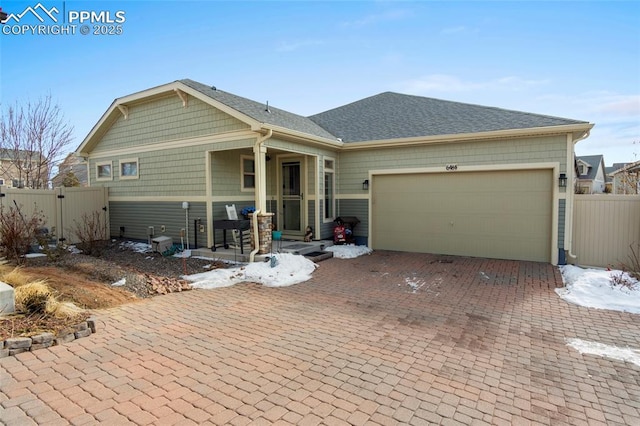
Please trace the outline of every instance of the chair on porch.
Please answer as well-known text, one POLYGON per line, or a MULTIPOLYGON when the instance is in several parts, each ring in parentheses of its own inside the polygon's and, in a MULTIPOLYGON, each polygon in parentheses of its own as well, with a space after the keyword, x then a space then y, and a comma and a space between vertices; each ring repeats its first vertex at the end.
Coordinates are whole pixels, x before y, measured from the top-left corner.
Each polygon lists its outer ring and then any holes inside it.
MULTIPOLYGON (((232 229, 232 234, 234 243, 232 245, 235 250, 241 247, 241 245, 246 249, 251 250, 251 239, 250 232, 242 232, 242 241, 240 241, 240 231, 236 229, 232 229)), ((238 220, 238 216, 235 204, 230 205, 225 205, 227 213, 228 220, 238 220)))

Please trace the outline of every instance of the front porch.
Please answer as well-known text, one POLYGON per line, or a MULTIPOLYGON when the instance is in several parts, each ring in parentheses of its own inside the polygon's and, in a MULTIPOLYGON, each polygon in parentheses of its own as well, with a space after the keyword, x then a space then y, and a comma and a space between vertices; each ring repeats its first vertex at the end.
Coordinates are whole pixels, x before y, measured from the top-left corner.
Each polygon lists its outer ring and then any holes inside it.
MULTIPOLYGON (((329 240, 320 240, 308 242, 286 239, 288 240, 272 241, 271 252, 264 254, 256 254, 253 260, 259 262, 268 260, 273 254, 280 253, 288 253, 306 256, 315 262, 332 256, 332 252, 324 252, 325 248, 333 245, 333 242, 329 240)), ((230 245, 229 248, 218 247, 214 252, 209 248, 201 248, 192 250, 191 255, 215 260, 230 261, 245 263, 249 263, 251 249, 245 247, 243 254, 240 249, 230 245)))

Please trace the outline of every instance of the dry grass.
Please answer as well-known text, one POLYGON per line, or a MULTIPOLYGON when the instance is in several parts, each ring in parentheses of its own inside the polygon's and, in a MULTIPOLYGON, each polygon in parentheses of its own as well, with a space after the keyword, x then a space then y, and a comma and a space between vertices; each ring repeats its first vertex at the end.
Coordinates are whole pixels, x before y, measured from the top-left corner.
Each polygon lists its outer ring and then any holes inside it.
POLYGON ((56 287, 63 282, 67 283, 70 281, 68 275, 63 277, 37 276, 41 274, 32 274, 29 269, 21 267, 12 267, 5 265, 0 265, 0 279, 14 287, 16 314, 0 317, 0 341, 10 337, 30 336, 44 332, 51 332, 55 334, 59 331, 86 319, 90 315, 83 309, 79 308, 72 302, 62 302, 57 299, 57 292, 48 284, 53 282, 56 287))
POLYGON ((25 272, 23 267, 19 266, 13 266, 8 264, 0 265, 0 281, 4 282, 10 285, 15 288, 26 284, 32 281, 32 277, 25 272))
POLYGON ((52 292, 44 280, 38 280, 18 286, 14 288, 15 296, 16 311, 28 314, 47 314, 47 305, 51 303, 55 300, 52 292))

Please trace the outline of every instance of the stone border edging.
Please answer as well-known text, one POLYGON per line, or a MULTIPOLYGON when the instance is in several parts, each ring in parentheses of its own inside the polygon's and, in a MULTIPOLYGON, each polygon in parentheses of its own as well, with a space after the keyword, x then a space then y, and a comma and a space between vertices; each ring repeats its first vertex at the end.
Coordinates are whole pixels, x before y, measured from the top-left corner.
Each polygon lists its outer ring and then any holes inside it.
POLYGON ((11 356, 24 352, 32 351, 57 345, 91 335, 96 332, 96 323, 95 318, 91 317, 86 320, 74 326, 65 328, 55 335, 49 332, 43 333, 30 337, 21 337, 9 338, 0 342, 0 358, 11 356))

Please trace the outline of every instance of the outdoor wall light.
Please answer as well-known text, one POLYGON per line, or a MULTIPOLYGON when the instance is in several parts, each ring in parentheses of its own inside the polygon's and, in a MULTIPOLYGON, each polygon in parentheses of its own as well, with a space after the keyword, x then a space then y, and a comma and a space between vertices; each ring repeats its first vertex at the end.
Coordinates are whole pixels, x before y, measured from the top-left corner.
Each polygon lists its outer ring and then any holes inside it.
POLYGON ((365 180, 364 180, 362 184, 362 188, 364 191, 368 191, 369 187, 369 180, 367 179, 365 180))
POLYGON ((565 173, 561 173, 559 176, 559 187, 564 188, 567 186, 567 178, 565 173))

